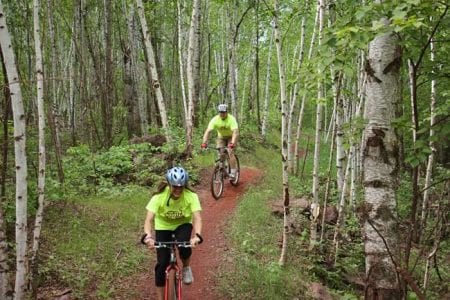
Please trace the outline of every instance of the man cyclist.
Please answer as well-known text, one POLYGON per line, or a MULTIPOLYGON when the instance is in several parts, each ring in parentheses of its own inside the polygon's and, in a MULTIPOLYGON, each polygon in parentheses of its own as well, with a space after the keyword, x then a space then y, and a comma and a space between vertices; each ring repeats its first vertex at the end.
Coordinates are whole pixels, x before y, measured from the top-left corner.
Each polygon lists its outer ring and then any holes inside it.
MULTIPOLYGON (((189 175, 182 167, 173 167, 166 172, 166 181, 161 184, 146 206, 147 214, 144 225, 144 230, 145 234, 141 241, 153 250, 155 242, 165 242, 172 241, 172 234, 174 234, 177 241, 181 242, 190 241, 191 246, 194 247, 202 241, 201 232, 202 228, 201 207, 198 195, 187 187, 189 175), (155 235, 152 234, 154 229, 155 235)), ((166 248, 157 248, 157 262, 155 268, 155 279, 157 299, 162 300, 164 297, 165 275, 165 271, 170 261, 170 250, 166 248)), ((179 248, 179 254, 183 264, 183 282, 190 285, 193 281, 193 277, 190 265, 190 260, 192 252, 192 248, 179 248)))
POLYGON ((236 160, 234 154, 234 150, 239 135, 239 131, 237 122, 234 116, 228 113, 228 108, 226 104, 219 104, 217 110, 218 108, 218 114, 211 119, 205 132, 203 138, 202 146, 201 144, 202 149, 207 148, 208 139, 211 131, 216 130, 218 135, 216 142, 216 147, 222 149, 228 147, 230 158, 231 172, 230 177, 234 179, 236 172, 236 160))

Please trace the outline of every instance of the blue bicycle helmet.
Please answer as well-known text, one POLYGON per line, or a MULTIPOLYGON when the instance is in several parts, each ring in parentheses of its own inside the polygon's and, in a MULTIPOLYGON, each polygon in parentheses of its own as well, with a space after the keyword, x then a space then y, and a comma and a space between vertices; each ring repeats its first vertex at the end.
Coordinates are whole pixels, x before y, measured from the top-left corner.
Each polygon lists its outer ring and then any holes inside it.
POLYGON ((174 167, 170 169, 169 169, 166 174, 166 178, 168 182, 171 186, 176 186, 180 187, 182 186, 186 186, 189 178, 188 173, 181 167, 174 167))

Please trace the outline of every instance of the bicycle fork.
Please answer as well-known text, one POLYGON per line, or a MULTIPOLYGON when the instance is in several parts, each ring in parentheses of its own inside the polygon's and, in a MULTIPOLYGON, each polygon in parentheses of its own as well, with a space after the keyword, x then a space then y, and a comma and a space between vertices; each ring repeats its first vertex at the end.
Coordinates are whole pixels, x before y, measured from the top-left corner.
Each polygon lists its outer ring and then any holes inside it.
POLYGON ((165 281, 164 299, 169 300, 174 300, 172 299, 181 300, 182 298, 181 291, 182 287, 182 283, 181 272, 180 267, 176 264, 172 264, 167 267, 167 268, 165 272, 166 282, 165 281), (169 292, 172 286, 170 284, 171 278, 170 274, 172 270, 174 271, 173 282, 173 286, 172 293, 169 292), (170 294, 173 294, 172 298, 168 298, 170 294))

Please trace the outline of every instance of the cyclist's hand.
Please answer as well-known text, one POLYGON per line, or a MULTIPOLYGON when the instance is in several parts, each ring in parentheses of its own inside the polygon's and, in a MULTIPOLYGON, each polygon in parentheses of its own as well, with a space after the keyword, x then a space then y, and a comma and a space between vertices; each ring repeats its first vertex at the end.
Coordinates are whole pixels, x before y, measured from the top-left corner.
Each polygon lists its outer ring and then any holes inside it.
POLYGON ((192 238, 191 237, 190 243, 192 248, 195 248, 201 241, 202 240, 198 237, 196 236, 192 238))
POLYGON ((150 235, 146 235, 144 239, 143 238, 143 243, 148 246, 149 249, 153 249, 155 246, 155 241, 150 235))
POLYGON ((235 146, 235 144, 233 143, 229 143, 228 146, 228 148, 233 149, 235 146))
POLYGON ((208 145, 206 144, 208 143, 202 143, 201 145, 201 149, 206 149, 208 145))

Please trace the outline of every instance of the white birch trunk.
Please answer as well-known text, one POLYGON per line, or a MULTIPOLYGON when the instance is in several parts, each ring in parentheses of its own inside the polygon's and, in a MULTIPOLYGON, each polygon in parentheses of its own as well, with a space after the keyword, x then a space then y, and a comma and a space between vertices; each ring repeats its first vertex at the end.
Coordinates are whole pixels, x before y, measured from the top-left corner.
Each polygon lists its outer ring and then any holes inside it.
POLYGON ((281 127, 282 131, 281 135, 282 161, 282 173, 283 195, 284 218, 283 219, 283 238, 280 258, 279 263, 280 265, 284 265, 286 260, 288 239, 289 219, 289 192, 288 169, 287 154, 288 156, 287 141, 287 134, 288 101, 286 93, 286 88, 285 67, 283 63, 282 48, 282 44, 278 16, 278 0, 276 0, 275 5, 274 28, 273 26, 275 43, 277 52, 280 87, 280 100, 282 117, 281 115, 281 127))
POLYGON ((44 91, 44 79, 40 32, 40 20, 39 16, 40 6, 40 0, 34 0, 34 8, 33 12, 34 26, 34 36, 36 60, 36 73, 38 118, 38 132, 39 148, 38 153, 39 157, 38 174, 38 208, 36 212, 33 236, 31 264, 32 269, 31 272, 31 281, 33 282, 35 273, 37 270, 37 262, 40 238, 43 218, 45 205, 45 188, 46 166, 45 127, 44 91))
MULTIPOLYGON (((436 80, 432 78, 431 84, 431 88, 430 119, 430 138, 429 145, 431 152, 428 157, 424 188, 422 207, 421 216, 421 227, 423 231, 426 225, 426 220, 428 205, 428 201, 430 192, 430 188, 432 181, 432 176, 435 157, 437 152, 436 145, 434 138, 435 133, 434 130, 434 126, 436 122, 436 80)), ((434 64, 435 58, 435 44, 433 38, 430 43, 430 59, 432 64, 434 64)))
POLYGON ((268 106, 269 108, 270 90, 269 92, 270 80, 271 59, 272 53, 273 35, 273 31, 270 35, 269 49, 268 51, 267 68, 266 79, 265 88, 264 105, 262 123, 261 130, 261 134, 264 138, 266 136, 267 124, 268 115, 269 111, 268 106))
POLYGON ((150 37, 150 33, 148 29, 143 6, 142 0, 136 0, 137 7, 138 13, 141 23, 142 30, 144 38, 145 48, 148 57, 149 63, 148 67, 150 71, 151 75, 151 85, 155 93, 157 99, 158 107, 161 119, 162 124, 165 134, 167 141, 171 141, 165 103, 164 101, 158 74, 156 67, 156 62, 152 45, 150 37))
POLYGON ((198 82, 199 71, 199 45, 200 27, 199 29, 200 11, 201 5, 200 0, 194 0, 193 4, 189 37, 187 65, 188 100, 186 126, 186 134, 187 138, 186 145, 186 153, 191 157, 192 150, 193 128, 194 124, 195 104, 199 94, 197 82, 198 82))
MULTIPOLYGON (((296 135, 294 143, 294 151, 296 159, 294 170, 295 174, 298 174, 298 170, 297 167, 300 159, 299 152, 299 144, 301 133, 302 123, 304 114, 304 110, 306 103, 306 92, 302 98, 299 115, 297 124, 297 128, 296 135)), ((316 12, 314 25, 309 48, 308 55, 308 60, 310 60, 313 52, 315 41, 316 29, 318 24, 319 18, 319 7, 320 6, 316 5, 316 12)), ((303 33, 302 37, 305 33, 305 24, 302 24, 302 29, 303 33)), ((300 60, 303 61, 303 56, 300 60)), ((300 52, 302 55, 304 53, 300 52)))
MULTIPOLYGON (((320 200, 319 191, 319 177, 320 155, 320 148, 322 128, 322 106, 321 102, 324 96, 323 93, 322 83, 319 78, 318 84, 318 101, 316 109, 316 119, 314 159, 313 174, 313 186, 312 190, 313 196, 313 201, 312 205, 315 207, 319 207, 320 200)), ((320 50, 323 31, 324 17, 325 4, 325 0, 320 0, 318 3, 319 19, 319 23, 318 46, 320 50)), ((311 222, 310 243, 310 250, 314 249, 318 239, 317 235, 318 221, 318 214, 313 214, 313 218, 311 222)), ((319 75, 318 78, 322 77, 321 76, 321 69, 319 65, 318 70, 319 75)), ((311 211, 315 211, 314 209, 311 211)))
POLYGON ((345 208, 345 200, 347 193, 348 186, 348 182, 350 177, 351 168, 351 164, 350 162, 353 156, 353 147, 351 147, 349 153, 349 157, 344 176, 344 180, 342 190, 339 196, 338 212, 338 216, 333 239, 334 251, 335 264, 337 260, 339 248, 339 243, 341 227, 345 220, 344 210, 345 208))
MULTIPOLYGON (((292 129, 294 118, 293 119, 294 114, 294 110, 296 105, 298 93, 299 85, 299 81, 300 79, 298 75, 297 75, 292 91, 291 103, 290 104, 288 123, 288 160, 289 172, 294 172, 295 170, 296 161, 295 159, 298 155, 295 147, 292 147, 292 129)), ((305 25, 305 16, 303 16, 301 24, 301 37, 298 52, 299 50, 299 56, 296 64, 296 68, 292 68, 292 73, 296 73, 299 74, 300 68, 302 64, 303 60, 304 49, 305 25)), ((294 55, 294 61, 296 56, 294 55)), ((295 139, 294 144, 295 146, 295 139)))
POLYGON ((396 187, 396 174, 398 166, 397 157, 397 138, 391 124, 395 117, 395 105, 400 99, 400 80, 399 67, 400 54, 397 37, 393 34, 382 34, 369 43, 368 60, 366 70, 368 77, 367 88, 367 104, 365 108, 365 117, 368 122, 364 131, 363 150, 363 166, 364 174, 363 179, 365 199, 364 234, 367 280, 373 284, 367 289, 366 298, 371 299, 402 299, 395 263, 392 258, 397 259, 398 245, 395 191, 396 187), (386 66, 392 66, 387 71, 386 66))
MULTIPOLYGON (((228 33, 229 37, 228 42, 228 51, 229 55, 228 60, 228 68, 229 72, 228 76, 229 82, 229 88, 231 104, 231 110, 233 115, 238 119, 236 101, 237 103, 237 94, 236 71, 236 66, 235 57, 236 53, 234 39, 234 33, 235 11, 235 6, 228 12, 229 18, 229 24, 228 33)), ((234 1, 231 2, 234 3, 234 1)))
POLYGON ((7 25, 5 12, 3 6, 2 0, 0 0, 0 44, 3 54, 4 62, 6 69, 12 104, 14 127, 15 166, 16 174, 16 229, 15 233, 16 249, 16 269, 14 298, 20 300, 25 298, 27 267, 28 262, 27 253, 27 161, 25 148, 26 144, 25 118, 23 102, 19 78, 17 68, 15 64, 15 56, 12 46, 11 37, 7 25))
POLYGON ((178 56, 179 62, 180 82, 181 90, 184 113, 185 123, 187 126, 188 116, 188 106, 187 102, 185 86, 184 69, 184 62, 183 64, 184 56, 183 58, 184 42, 182 28, 181 24, 182 22, 182 12, 181 1, 183 0, 178 0, 177 3, 177 15, 178 37, 178 56))

